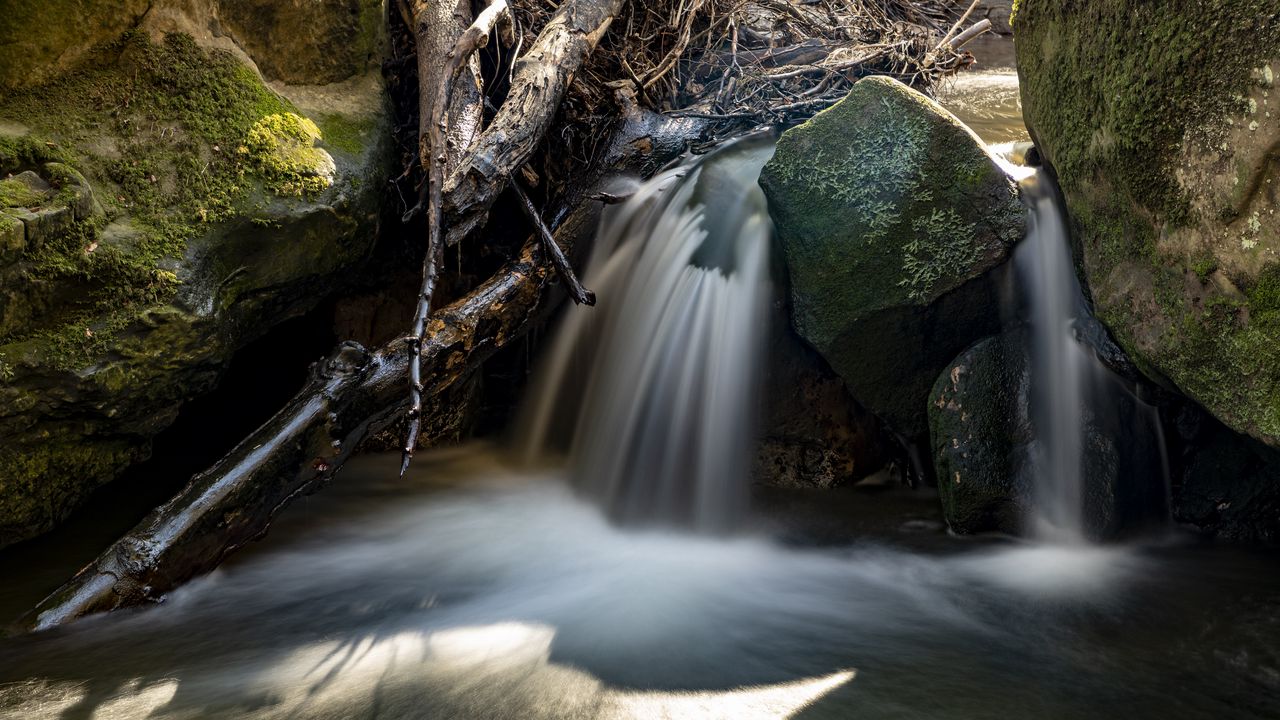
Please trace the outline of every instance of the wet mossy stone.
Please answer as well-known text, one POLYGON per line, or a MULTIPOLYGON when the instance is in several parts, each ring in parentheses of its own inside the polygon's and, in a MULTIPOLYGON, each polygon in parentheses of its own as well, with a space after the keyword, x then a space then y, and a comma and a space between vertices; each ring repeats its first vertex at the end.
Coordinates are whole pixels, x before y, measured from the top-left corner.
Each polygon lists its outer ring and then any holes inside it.
POLYGON ((0 547, 50 529, 85 500, 91 491, 148 455, 153 437, 173 422, 184 403, 214 388, 233 353, 288 319, 306 313, 359 276, 376 238, 385 180, 392 175, 387 106, 377 80, 316 91, 328 101, 319 113, 276 92, 240 56, 200 45, 190 35, 170 34, 159 39, 137 30, 93 50, 92 61, 56 74, 47 82, 0 93, 0 179, 23 180, 0 190, 0 341, 0 547), (34 198, 32 174, 49 186, 34 198))
POLYGON ((994 531, 1016 534, 1022 531, 1032 511, 1032 493, 1027 470, 1034 435, 1026 403, 1030 382, 1026 351, 1027 334, 1021 331, 983 339, 960 355, 936 380, 929 401, 930 444, 944 516, 953 533, 966 534, 994 531))
MULTIPOLYGON (((1046 479, 1042 458, 1048 450, 1037 429, 1045 427, 1056 408, 1033 405, 1033 371, 1028 330, 1020 325, 992 338, 983 339, 959 355, 936 380, 929 399, 930 444, 944 516, 953 532, 967 534, 995 531, 1013 534, 1024 534, 1035 511, 1036 483, 1046 479)), ((1135 396, 1129 383, 1097 363, 1082 396, 1081 476, 1083 532, 1096 539, 1110 539, 1163 522, 1167 515, 1163 452, 1156 411, 1135 396)), ((1083 362, 1094 363, 1103 348, 1091 346, 1083 362)), ((1077 333, 1089 343, 1090 329, 1077 327, 1077 333)))
POLYGON ((1057 176, 1070 212, 1076 249, 1097 313, 1146 375, 1179 389, 1230 427, 1280 448, 1280 223, 1276 156, 1280 143, 1280 3, 1275 0, 1208 0, 1189 4, 1180 0, 1019 0, 1014 21, 1024 114, 1044 159, 1057 176))
POLYGON ((999 314, 995 287, 985 276, 1004 262, 1010 249, 1024 234, 1025 214, 1015 185, 971 131, 934 101, 890 78, 870 77, 857 82, 845 99, 783 135, 761 177, 790 277, 791 320, 797 332, 821 354, 846 383, 856 399, 906 437, 921 437, 926 431, 925 405, 929 391, 940 370, 974 340, 998 331, 999 314))

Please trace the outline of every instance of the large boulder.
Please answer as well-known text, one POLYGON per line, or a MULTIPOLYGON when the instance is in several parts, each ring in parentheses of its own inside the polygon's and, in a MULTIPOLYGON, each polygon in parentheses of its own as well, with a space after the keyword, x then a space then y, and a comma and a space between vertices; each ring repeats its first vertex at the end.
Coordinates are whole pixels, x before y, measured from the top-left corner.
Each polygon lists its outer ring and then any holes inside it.
POLYGON ((1152 0, 1136 3, 1125 0, 1021 0, 1014 19, 1024 112, 1041 153, 1057 175, 1072 216, 1074 233, 1097 313, 1147 375, 1177 387, 1231 427, 1272 446, 1280 446, 1280 217, 1276 214, 1276 148, 1280 146, 1280 107, 1272 104, 1280 62, 1280 5, 1274 0, 1152 0))
POLYGON ((793 326, 840 374, 855 398, 905 436, 919 438, 926 432, 925 401, 938 372, 971 342, 999 330, 998 293, 988 274, 1002 264, 1024 231, 1025 214, 1013 182, 972 132, 931 99, 890 78, 870 77, 859 81, 841 102, 783 134, 761 177, 789 271, 793 326))
MULTIPOLYGON (((296 25, 309 24, 350 48, 343 62, 331 59, 308 72, 295 56, 267 64, 268 46, 245 44, 255 57, 297 86, 264 76, 236 40, 220 30, 216 2, 144 2, 145 14, 98 3, 16 0, 0 18, 0 54, 21 60, 0 70, 0 453, 0 547, 46 530, 80 504, 90 491, 149 454, 151 438, 173 421, 184 402, 214 387, 233 352, 290 317, 305 313, 341 286, 372 248, 381 208, 380 189, 390 173, 389 119, 377 61, 382 52, 381 12, 360 14, 380 2, 327 3, 278 3, 273 13, 236 15, 238 31, 271 38, 296 25), (28 19, 16 35, 7 23, 28 19)), ((223 9, 254 5, 224 0, 223 9)))

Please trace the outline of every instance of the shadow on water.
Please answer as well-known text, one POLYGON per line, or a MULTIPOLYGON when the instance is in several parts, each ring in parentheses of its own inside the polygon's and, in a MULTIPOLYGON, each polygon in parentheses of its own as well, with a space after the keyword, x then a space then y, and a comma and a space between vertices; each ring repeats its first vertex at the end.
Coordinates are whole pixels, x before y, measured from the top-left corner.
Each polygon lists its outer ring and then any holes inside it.
POLYGON ((206 468, 284 404, 303 385, 309 364, 328 352, 334 343, 331 327, 332 308, 324 306, 307 315, 284 322, 268 335, 246 346, 235 355, 221 380, 218 391, 196 399, 184 406, 175 423, 154 439, 152 457, 94 493, 72 517, 49 534, 0 550, 0 603, 0 618, 7 622, 25 612, 144 517, 153 508, 169 499, 197 472, 206 468))
POLYGON ((391 456, 358 458, 331 491, 292 507, 269 541, 149 610, 100 618, 0 645, 0 717, 25 718, 580 718, 1109 717, 1121 706, 1127 718, 1274 717, 1280 704, 1280 580, 1274 557, 1186 545, 1055 548, 999 540, 963 542, 936 535, 937 552, 902 551, 894 538, 822 548, 779 545, 762 530, 718 540, 682 533, 618 530, 556 477, 518 473, 499 466, 491 450, 472 448, 427 457, 407 484, 395 481, 391 456))

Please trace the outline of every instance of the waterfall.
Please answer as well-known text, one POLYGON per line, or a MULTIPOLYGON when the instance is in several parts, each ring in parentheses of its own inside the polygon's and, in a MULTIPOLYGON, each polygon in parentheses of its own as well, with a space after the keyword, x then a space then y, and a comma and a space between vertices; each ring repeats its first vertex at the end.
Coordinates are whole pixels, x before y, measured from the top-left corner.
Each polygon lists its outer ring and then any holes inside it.
POLYGON ((1124 525, 1146 524, 1167 517, 1168 470, 1164 463, 1164 440, 1157 410, 1135 394, 1136 384, 1119 376, 1099 358, 1098 347, 1112 346, 1103 328, 1091 315, 1075 271, 1064 214, 1052 180, 1043 173, 1022 169, 1022 190, 1031 205, 1028 235, 1014 256, 1016 268, 1029 313, 1031 393, 1029 400, 1031 419, 1036 429, 1036 442, 1030 450, 1034 508, 1031 528, 1043 540, 1071 544, 1116 533, 1124 525), (1154 459, 1159 468, 1140 467, 1154 459))
POLYGON ((1051 188, 1036 174, 1023 181, 1023 191, 1030 197, 1032 208, 1026 242, 1016 257, 1016 268, 1026 292, 1031 316, 1032 410, 1037 429, 1035 500, 1037 533, 1066 541, 1080 541, 1084 536, 1084 480, 1083 475, 1084 397, 1094 366, 1073 334, 1076 320, 1086 312, 1073 265, 1066 228, 1051 188))
POLYGON ((643 524, 681 524, 704 530, 728 530, 745 509, 766 314, 771 291, 768 262, 771 228, 764 196, 755 181, 773 151, 772 137, 751 136, 653 177, 604 219, 583 280, 600 297, 596 308, 568 313, 555 338, 519 423, 518 447, 525 462, 564 453, 576 490, 600 504, 616 521, 643 524))

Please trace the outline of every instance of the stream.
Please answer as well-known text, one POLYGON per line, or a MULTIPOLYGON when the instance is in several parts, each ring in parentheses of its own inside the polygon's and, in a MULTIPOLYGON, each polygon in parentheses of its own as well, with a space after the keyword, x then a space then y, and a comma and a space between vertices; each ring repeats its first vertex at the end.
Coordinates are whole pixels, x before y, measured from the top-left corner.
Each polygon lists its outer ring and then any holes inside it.
MULTIPOLYGON (((881 528, 877 539, 816 544, 802 532, 806 522, 756 515, 753 526, 730 540, 675 532, 619 530, 553 475, 510 471, 481 446, 427 454, 404 481, 395 480, 395 456, 366 456, 353 461, 339 484, 293 507, 268 539, 217 572, 188 585, 159 607, 95 619, 0 645, 0 717, 16 718, 1005 718, 1009 717, 1274 718, 1280 708, 1280 578, 1274 556, 1199 546, 1171 538, 1102 547, 1056 547, 995 539, 955 540, 919 521, 881 528)), ((886 514, 863 496, 862 513, 886 514)), ((796 513, 819 525, 821 512, 796 513)))
MULTIPOLYGON (((680 231, 668 235, 681 270, 662 282, 689 284, 679 303, 712 303, 706 311, 689 310, 686 325, 714 327, 718 345, 697 356, 672 352, 690 341, 674 330, 649 341, 652 374, 598 379, 572 366, 551 371, 570 386, 583 377, 590 396, 532 413, 539 428, 568 403, 580 410, 565 461, 522 462, 502 447, 480 444, 422 454, 403 479, 392 455, 364 455, 349 462, 333 486, 290 507, 262 541, 150 608, 91 618, 45 632, 0 640, 0 718, 235 718, 682 719, 825 718, 893 719, 1280 718, 1280 556, 1207 544, 1173 530, 1114 544, 1032 542, 994 536, 959 538, 945 534, 935 494, 873 482, 824 492, 754 488, 712 471, 744 451, 720 430, 752 426, 721 372, 748 384, 759 373, 741 363, 756 339, 717 311, 741 300, 758 310, 764 234, 748 222, 730 235, 749 239, 724 251, 702 241, 716 236, 715 221, 675 207, 680 231), (672 391, 671 377, 715 400, 699 404, 713 421, 663 422, 692 391, 672 391), (738 491, 744 496, 742 511, 725 520, 711 506, 738 491), (634 445, 610 441, 608 418, 634 417, 633 425, 615 430, 634 445), (674 467, 688 471, 678 490, 665 487, 674 467)), ((964 98, 987 114, 988 142, 1018 142, 1015 103, 983 103, 981 97, 1006 97, 1011 75, 994 73, 947 91, 965 120, 964 98)), ((693 172, 666 181, 688 184, 676 198, 714 197, 693 172)), ((614 323, 657 323, 660 307, 651 314, 614 323)), ((610 335, 582 330, 585 343, 610 335)), ((720 222, 733 213, 716 204, 720 222)))

